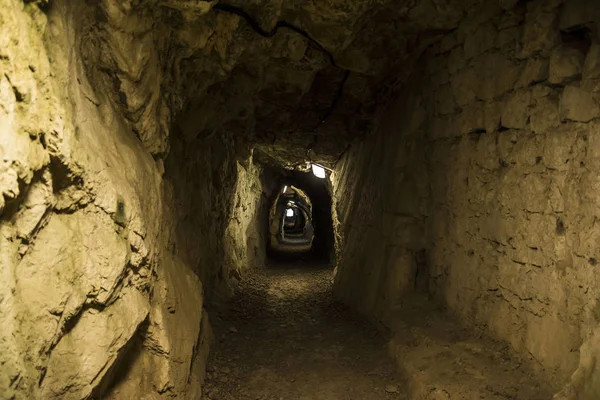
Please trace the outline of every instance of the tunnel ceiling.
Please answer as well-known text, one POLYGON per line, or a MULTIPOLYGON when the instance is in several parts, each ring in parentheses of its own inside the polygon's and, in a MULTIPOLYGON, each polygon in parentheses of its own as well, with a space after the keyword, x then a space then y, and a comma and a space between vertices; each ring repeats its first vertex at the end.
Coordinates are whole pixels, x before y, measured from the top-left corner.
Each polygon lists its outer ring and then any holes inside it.
POLYGON ((132 129, 152 153, 159 156, 168 152, 170 132, 176 131, 187 142, 226 133, 258 146, 279 163, 288 166, 305 161, 310 148, 312 160, 332 165, 350 142, 368 133, 377 105, 385 102, 390 90, 408 75, 412 62, 426 47, 447 31, 456 28, 465 11, 477 0, 321 0, 317 1, 231 0, 227 3, 177 0, 115 2, 106 0, 87 9, 89 22, 82 35, 81 49, 93 82, 102 80, 109 89, 111 100, 120 107, 132 129))

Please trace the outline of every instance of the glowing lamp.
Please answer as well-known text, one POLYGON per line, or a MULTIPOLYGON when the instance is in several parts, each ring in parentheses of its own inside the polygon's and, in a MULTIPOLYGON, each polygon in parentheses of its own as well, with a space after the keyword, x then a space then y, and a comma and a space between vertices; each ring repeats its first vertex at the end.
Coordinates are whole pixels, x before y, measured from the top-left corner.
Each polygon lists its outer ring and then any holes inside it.
POLYGON ((289 208, 287 209, 286 210, 286 216, 288 217, 292 217, 294 216, 294 212, 293 209, 289 208))
POLYGON ((326 178, 326 173, 324 168, 318 165, 314 164, 312 164, 312 171, 315 176, 319 178, 326 178))

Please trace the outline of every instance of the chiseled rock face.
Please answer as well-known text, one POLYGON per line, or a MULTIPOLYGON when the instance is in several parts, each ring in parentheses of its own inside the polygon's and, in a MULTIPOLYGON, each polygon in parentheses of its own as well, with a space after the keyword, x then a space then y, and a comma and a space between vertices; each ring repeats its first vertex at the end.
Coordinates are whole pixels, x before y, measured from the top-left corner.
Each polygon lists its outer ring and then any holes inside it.
MULTIPOLYGON (((400 81, 406 78, 416 57, 438 32, 455 28, 458 24, 464 8, 474 2, 463 0, 445 0, 440 2, 380 0, 362 2, 327 0, 318 4, 274 1, 231 1, 225 6, 216 2, 172 0, 158 4, 153 0, 132 3, 108 0, 81 8, 81 33, 88 39, 81 51, 88 72, 94 83, 107 87, 112 104, 123 113, 129 126, 151 153, 160 156, 169 150, 169 128, 175 125, 186 142, 226 132, 255 141, 281 164, 292 165, 305 161, 306 150, 311 149, 319 162, 333 163, 345 148, 345 143, 360 137, 367 132, 376 108, 384 100, 390 77, 400 81), (230 7, 235 7, 238 14, 232 13, 230 7)), ((483 32, 491 45, 495 38, 495 30, 490 26, 490 33, 483 32)), ((472 49, 474 55, 486 51, 486 46, 472 49)))
MULTIPOLYGON (((173 205, 180 203, 174 181, 165 179, 164 160, 149 153, 165 147, 159 136, 144 144, 131 130, 129 119, 109 99, 113 85, 107 88, 85 69, 83 52, 93 48, 91 41, 80 42, 77 33, 85 23, 87 5, 55 1, 47 15, 38 7, 45 8, 43 3, 2 0, 0 16, 1 49, 0 54, 0 235, 0 327, 0 397, 13 398, 75 399, 103 397, 126 398, 158 397, 163 393, 195 398, 200 394, 211 334, 208 318, 203 310, 205 290, 198 277, 206 270, 218 272, 217 268, 198 261, 214 254, 213 265, 222 266, 223 255, 215 243, 200 249, 195 259, 185 258, 199 243, 179 239, 201 231, 196 225, 188 228, 179 222, 184 218, 173 205), (124 385, 113 389, 115 381, 124 385)), ((251 200, 244 198, 241 204, 232 204, 235 186, 219 185, 215 182, 236 182, 236 175, 223 176, 220 171, 237 157, 233 144, 219 139, 213 146, 228 149, 226 156, 207 161, 209 173, 191 169, 189 159, 180 161, 179 168, 195 174, 196 182, 213 188, 197 212, 210 217, 211 199, 223 199, 215 209, 222 217, 208 219, 208 226, 217 234, 224 232, 227 213, 251 200)), ((147 76, 142 73, 138 84, 144 88, 147 76)), ((151 117, 142 115, 139 122, 146 125, 151 117)), ((132 65, 129 73, 135 76, 138 66, 132 65)), ((204 155, 196 148, 195 157, 204 155)))
POLYGON ((104 398, 113 399, 137 398, 145 395, 151 398, 167 395, 195 398, 200 396, 203 380, 206 358, 212 337, 208 315, 203 310, 204 298, 203 287, 197 276, 182 263, 176 260, 157 271, 157 280, 153 287, 154 295, 153 303, 149 311, 148 322, 137 342, 133 343, 129 351, 138 354, 135 358, 125 361, 121 367, 114 371, 116 385, 111 385, 104 398))
POLYGON ((74 399, 89 398, 94 388, 98 387, 105 375, 114 364, 127 343, 148 315, 148 301, 141 293, 134 289, 130 291, 123 291, 119 299, 102 311, 91 309, 82 314, 77 323, 58 343, 53 349, 48 361, 46 373, 44 377, 41 393, 42 398, 53 398, 74 399))
POLYGON ((553 84, 563 84, 580 76, 582 72, 582 68, 585 57, 581 50, 576 48, 563 47, 555 49, 550 57, 549 74, 548 81, 553 84))
POLYGON ((546 375, 558 399, 596 399, 599 392, 597 361, 600 350, 597 333, 600 326, 597 295, 600 290, 596 220, 600 210, 598 140, 599 114, 597 70, 600 18, 595 1, 577 0, 553 1, 539 0, 526 2, 502 1, 498 10, 494 1, 486 4, 492 10, 466 16, 459 29, 429 49, 395 102, 378 121, 371 137, 346 153, 336 168, 335 195, 344 240, 334 288, 339 297, 384 323, 394 323, 385 319, 416 290, 437 296, 465 323, 485 330, 494 337, 506 341, 546 375))
POLYGON ((572 85, 566 87, 561 98, 560 109, 561 120, 565 120, 583 122, 588 122, 596 118, 600 117, 600 106, 598 100, 598 96, 579 87, 572 85))

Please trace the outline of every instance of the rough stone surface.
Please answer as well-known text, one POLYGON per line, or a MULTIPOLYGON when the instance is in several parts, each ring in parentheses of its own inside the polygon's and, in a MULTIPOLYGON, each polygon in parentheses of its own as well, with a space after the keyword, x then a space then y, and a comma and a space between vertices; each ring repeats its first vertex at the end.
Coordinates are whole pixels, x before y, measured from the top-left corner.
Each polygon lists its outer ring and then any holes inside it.
POLYGON ((598 7, 592 0, 408 1, 393 0, 300 2, 261 1, 221 3, 204 1, 44 1, 0 0, 0 327, 0 394, 11 399, 200 397, 212 330, 203 304, 229 296, 245 267, 260 264, 265 235, 257 219, 264 207, 259 169, 253 163, 253 148, 263 149, 279 167, 303 165, 308 157, 337 168, 333 177, 338 263, 335 288, 336 296, 390 327, 390 311, 415 292, 440 300, 463 324, 509 344, 561 398, 590 400, 598 398, 598 295, 600 289, 597 221, 600 159, 598 132, 600 77, 598 7))
POLYGON ((552 388, 537 380, 530 367, 519 359, 515 359, 514 354, 503 344, 484 338, 477 338, 469 336, 437 308, 435 302, 412 298, 411 304, 394 310, 388 318, 393 325, 395 333, 389 344, 389 350, 396 359, 400 370, 407 376, 409 389, 409 398, 422 399, 487 399, 524 398, 541 400, 551 398, 553 393, 552 388))
POLYGON ((363 3, 328 1, 320 5, 273 2, 232 2, 229 8, 212 2, 156 1, 125 2, 109 0, 98 2, 2 0, 0 18, 0 191, 2 279, 0 320, 7 329, 0 332, 0 389, 10 398, 197 396, 202 391, 203 363, 208 349, 210 326, 202 307, 206 300, 228 296, 245 267, 261 264, 265 235, 256 219, 261 209, 259 171, 252 163, 252 147, 259 146, 280 165, 303 163, 309 149, 314 160, 331 165, 352 141, 366 133, 376 107, 389 96, 389 86, 408 77, 412 63, 440 33, 457 27, 467 3, 455 0, 439 5, 371 1, 363 3), (91 361, 78 375, 69 373, 66 363, 75 364, 91 361), (125 297, 136 298, 130 309, 121 305, 125 297), (89 325, 94 327, 90 338, 82 333, 89 325), (395 57, 380 58, 382 51, 395 53, 395 57), (405 20, 400 28, 394 21, 405 20))
POLYGON ((531 130, 535 133, 542 133, 547 131, 560 125, 560 120, 558 100, 558 95, 553 92, 537 97, 535 95, 535 88, 534 90, 534 96, 535 106, 534 106, 530 116, 530 124, 531 130))
POLYGON ((560 103, 560 115, 562 120, 582 122, 588 122, 596 118, 600 117, 600 107, 596 96, 592 93, 573 85, 565 87, 560 103))
POLYGON ((252 140, 282 163, 292 165, 302 162, 307 149, 312 149, 320 162, 332 164, 344 150, 345 143, 363 135, 367 130, 377 105, 386 98, 388 79, 401 80, 406 78, 412 62, 431 40, 429 32, 455 28, 469 2, 462 0, 446 0, 443 6, 427 2, 415 4, 388 0, 372 0, 358 4, 350 1, 326 1, 318 5, 275 1, 231 2, 226 5, 203 1, 192 3, 179 0, 158 4, 148 0, 133 4, 108 1, 82 9, 81 34, 90 38, 90 45, 82 49, 85 64, 94 81, 110 88, 109 100, 124 116, 127 124, 152 154, 162 155, 169 151, 169 127, 175 124, 186 141, 226 132, 252 140), (379 57, 382 52, 394 53, 395 57, 379 57), (401 26, 394 23, 399 20, 405 20, 401 26), (393 35, 397 40, 386 40, 393 35))
POLYGON ((560 1, 556 0, 544 1, 546 0, 535 0, 527 3, 527 12, 523 29, 523 40, 522 38, 520 57, 525 58, 538 54, 547 54, 556 46, 559 41, 560 35, 557 28, 558 8, 560 1))
POLYGON ((508 100, 504 106, 504 110, 502 114, 501 121, 502 126, 507 128, 522 129, 526 129, 530 115, 530 111, 529 109, 532 103, 531 91, 517 91, 508 100))
POLYGON ((547 59, 534 57, 527 60, 525 67, 517 83, 516 88, 528 87, 532 84, 545 81, 548 77, 549 71, 549 63, 547 59))
POLYGON ((585 55, 578 49, 565 47, 553 51, 550 58, 549 71, 549 76, 548 81, 553 84, 563 84, 576 78, 581 75, 585 55))
MULTIPOLYGON (((251 166, 249 149, 226 134, 183 143, 181 131, 169 139, 170 110, 160 92, 158 52, 153 46, 162 44, 146 36, 153 20, 125 15, 129 5, 109 1, 91 8, 84 4, 56 0, 49 9, 43 3, 2 0, 0 16, 0 221, 0 323, 0 397, 13 399, 147 398, 175 395, 185 398, 200 396, 211 337, 210 323, 203 307, 205 297, 230 292, 230 271, 249 264, 247 260, 263 240, 258 233, 250 242, 245 230, 227 226, 232 214, 248 232, 256 219, 256 192, 261 193, 258 168, 251 166), (101 29, 92 23, 100 12, 106 16, 100 19, 119 25, 119 30, 101 29), (102 58, 94 70, 88 66, 97 57, 102 58)), ((192 8, 193 13, 207 10, 192 8)))
MULTIPOLYGON (((533 1, 512 6, 505 2, 500 5, 515 16, 509 24, 507 13, 498 11, 489 18, 495 26, 516 26, 522 33, 517 42, 500 40, 490 49, 484 35, 479 42, 452 34, 441 42, 453 44, 435 56, 423 54, 408 85, 403 87, 397 100, 378 118, 372 136, 358 146, 353 146, 337 164, 334 185, 335 201, 341 225, 341 253, 334 288, 336 295, 394 331, 394 311, 411 303, 411 294, 440 299, 464 325, 506 342, 521 356, 558 399, 594 399, 598 396, 597 369, 598 292, 600 283, 595 226, 598 203, 596 194, 598 159, 597 151, 598 105, 595 82, 598 37, 593 34, 600 20, 587 16, 571 17, 571 22, 562 22, 560 1, 533 1), (592 33, 590 47, 583 46, 572 37, 580 25, 583 20, 592 33), (454 109, 440 82, 451 87, 458 109, 454 109), (450 73, 441 77, 438 65, 448 65, 450 73), (461 54, 468 47, 472 58, 467 64, 461 54), (477 112, 483 103, 483 127, 477 112), (478 55, 477 45, 488 50, 478 55)), ((429 383, 443 374, 430 369, 430 375, 422 375, 423 351, 434 351, 430 339, 421 351, 412 352, 415 378, 429 383)), ((435 398, 480 396, 446 389, 435 398)), ((564 2, 574 16, 574 7, 587 7, 593 2, 564 2)), ((477 376, 473 371, 446 384, 477 376)), ((406 349, 395 349, 395 353, 406 356, 406 349)), ((514 393, 506 396, 535 398, 514 393)))
POLYGON ((53 398, 76 399, 91 397, 92 390, 96 388, 113 365, 129 340, 133 337, 137 330, 148 314, 148 304, 146 298, 135 289, 130 292, 123 293, 122 297, 101 312, 94 310, 86 311, 78 320, 76 326, 63 337, 53 350, 47 365, 47 371, 43 379, 42 398, 53 398))

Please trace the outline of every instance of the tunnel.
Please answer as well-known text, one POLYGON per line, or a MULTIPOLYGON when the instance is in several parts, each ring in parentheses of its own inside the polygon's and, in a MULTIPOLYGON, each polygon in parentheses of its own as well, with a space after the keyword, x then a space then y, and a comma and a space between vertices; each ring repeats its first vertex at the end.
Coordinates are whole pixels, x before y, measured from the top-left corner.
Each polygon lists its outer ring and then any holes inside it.
MULTIPOLYGON (((318 264, 333 266, 335 262, 335 245, 333 221, 331 212, 332 204, 330 189, 326 179, 318 177, 312 172, 313 164, 304 167, 308 170, 283 170, 271 169, 271 176, 275 176, 279 184, 279 189, 271 197, 271 211, 269 219, 269 224, 271 236, 267 242, 267 259, 288 262, 294 261, 309 260, 318 264)), ((317 169, 326 175, 325 169, 317 169)), ((314 168, 319 168, 317 163, 314 168)))
POLYGON ((317 1, 233 0, 0 0, 0 399, 383 400, 527 399, 600 400, 600 222, 600 96, 600 8, 595 0, 328 0, 317 1))

